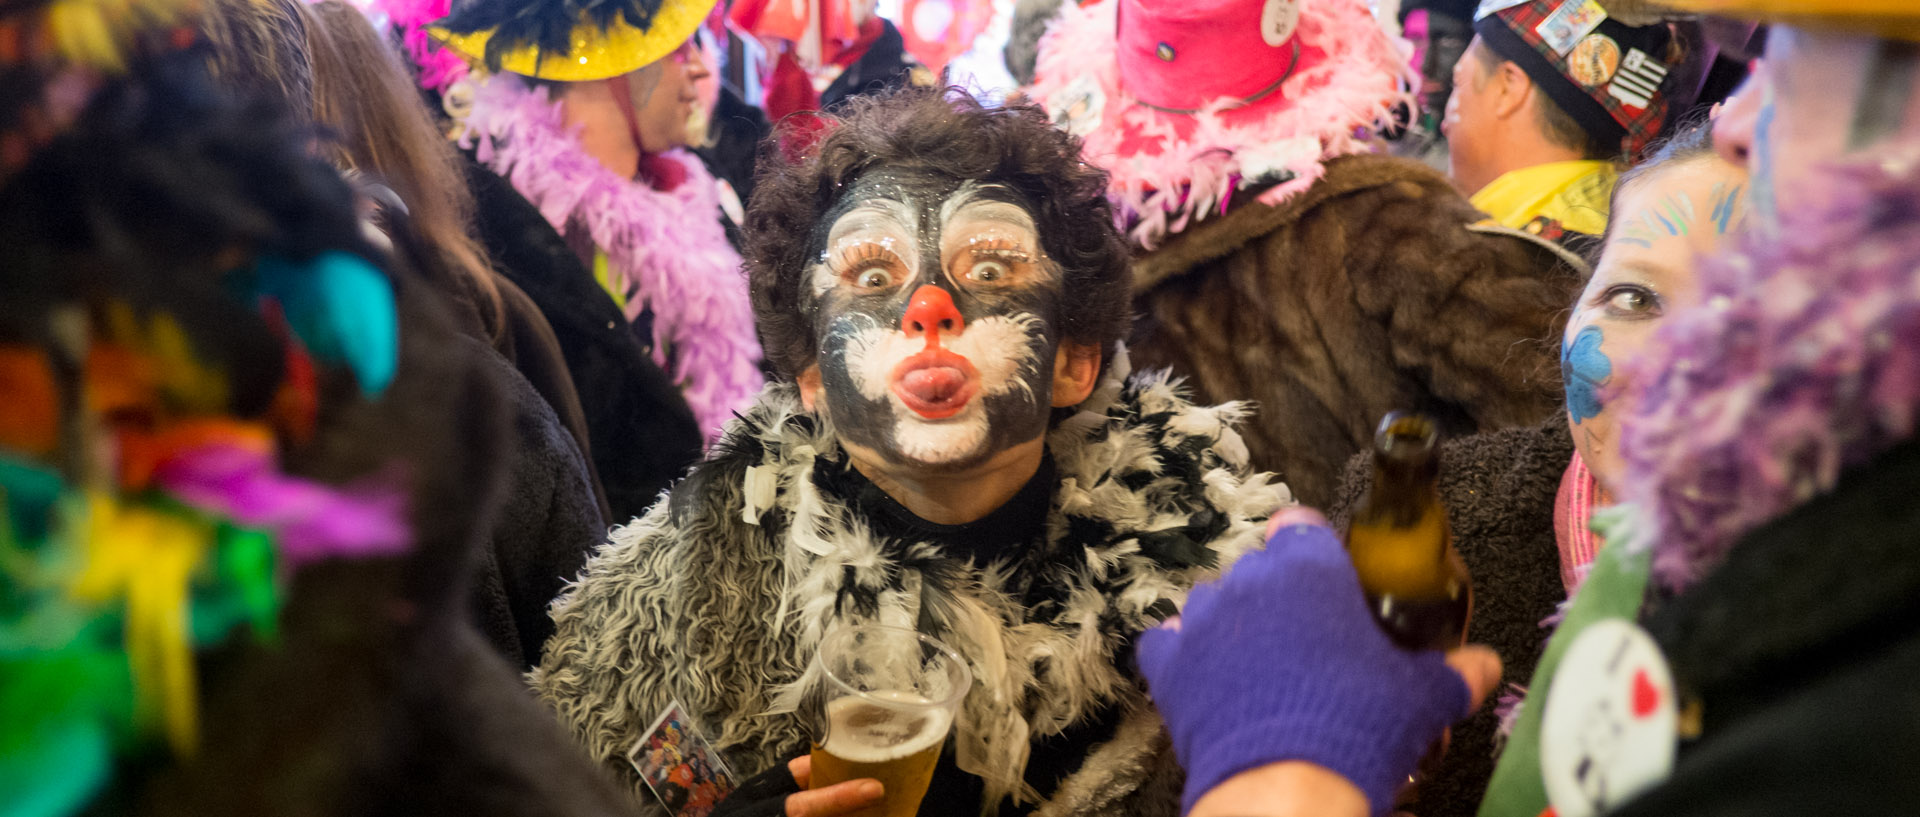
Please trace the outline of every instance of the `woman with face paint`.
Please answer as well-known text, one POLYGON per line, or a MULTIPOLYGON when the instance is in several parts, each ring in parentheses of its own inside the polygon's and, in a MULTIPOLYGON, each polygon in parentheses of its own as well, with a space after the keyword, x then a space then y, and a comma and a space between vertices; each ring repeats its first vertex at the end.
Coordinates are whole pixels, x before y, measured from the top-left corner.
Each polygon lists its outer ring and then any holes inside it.
MULTIPOLYGON (((1493 646, 1507 663, 1509 678, 1527 678, 1540 657, 1546 634, 1539 625, 1578 587, 1602 542, 1588 527, 1595 509, 1613 504, 1623 468, 1618 448, 1620 397, 1632 388, 1632 363, 1668 315, 1698 303, 1697 264, 1746 222, 1746 172, 1716 157, 1705 123, 1684 129, 1621 179, 1612 199, 1616 214, 1594 272, 1571 310, 1561 352, 1568 413, 1542 425, 1463 437, 1443 444, 1441 493, 1454 527, 1455 541, 1474 576, 1479 598, 1468 640, 1493 646)), ((1456 727, 1444 764, 1421 784, 1413 811, 1425 817, 1472 813, 1492 771, 1499 716, 1490 708, 1456 727)), ((1363 454, 1350 463, 1332 517, 1342 526, 1370 479, 1371 459, 1363 454)))
POLYGON ((1235 406, 1195 407, 1163 375, 1132 377, 1120 339, 1128 323, 1127 256, 1104 197, 1104 174, 1078 161, 1079 145, 1034 108, 988 109, 960 93, 909 92, 852 102, 814 146, 764 172, 745 225, 756 312, 779 379, 702 464, 646 517, 616 532, 553 610, 558 629, 533 684, 599 761, 646 796, 624 755, 658 713, 678 699, 739 774, 768 773, 791 785, 785 765, 819 735, 805 702, 820 679, 811 661, 823 636, 861 621, 911 626, 961 651, 976 672, 921 813, 1167 814, 1177 807, 1178 775, 1131 665, 1131 638, 1178 608, 1191 582, 1224 566, 1259 539, 1263 518, 1288 497, 1284 488, 1248 471, 1235 406))

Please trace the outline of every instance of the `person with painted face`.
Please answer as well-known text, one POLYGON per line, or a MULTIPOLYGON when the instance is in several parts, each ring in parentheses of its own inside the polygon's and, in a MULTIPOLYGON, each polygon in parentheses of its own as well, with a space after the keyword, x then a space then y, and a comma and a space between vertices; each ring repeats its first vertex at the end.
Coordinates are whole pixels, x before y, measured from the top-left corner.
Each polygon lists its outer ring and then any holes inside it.
POLYGON ((719 187, 697 157, 686 150, 697 83, 708 75, 691 39, 714 5, 713 0, 619 0, 590 6, 560 0, 463 2, 427 30, 453 50, 486 66, 449 89, 463 141, 496 178, 475 180, 484 232, 497 232, 508 246, 493 253, 533 282, 516 281, 544 305, 576 370, 596 449, 605 444, 621 448, 595 457, 616 520, 636 515, 655 499, 669 477, 687 465, 676 402, 684 402, 709 442, 735 413, 749 405, 763 382, 745 282, 721 221, 719 187), (679 394, 655 397, 657 373, 642 371, 632 348, 610 348, 630 335, 639 341, 639 353, 665 371, 679 394), (511 191, 533 207, 489 207, 511 191), (661 456, 636 448, 657 437, 671 450, 661 456), (605 293, 579 290, 597 279, 605 293), (547 224, 526 224, 529 208, 547 224))
MULTIPOLYGON (((1620 179, 1612 206, 1621 218, 1606 238, 1593 274, 1572 307, 1562 345, 1562 366, 1570 411, 1539 425, 1467 436, 1443 442, 1440 492, 1458 546, 1475 579, 1477 604, 1468 638, 1498 650, 1511 678, 1528 677, 1540 658, 1546 633, 1539 624, 1576 590, 1602 542, 1588 527, 1596 510, 1613 504, 1622 484, 1624 467, 1618 449, 1623 396, 1633 389, 1635 360, 1668 316, 1699 303, 1698 264, 1746 223, 1746 172, 1716 157, 1706 122, 1683 129, 1620 179)), ((1491 706, 1454 728, 1445 762, 1422 781, 1410 811, 1425 817, 1472 813, 1493 769, 1500 718, 1491 706)), ((1330 515, 1336 528, 1343 527, 1371 481, 1371 455, 1352 459, 1330 515)))
POLYGON ((1249 471, 1235 424, 1243 408, 1193 406, 1165 375, 1133 376, 1120 338, 1128 322, 1127 255, 1105 201, 1105 175, 1078 160, 1081 146, 1033 107, 986 108, 961 92, 912 91, 852 101, 816 145, 765 170, 745 225, 756 312, 778 379, 701 465, 646 517, 616 532, 553 610, 558 630, 532 683, 604 767, 648 797, 624 756, 656 714, 677 699, 739 775, 777 774, 816 737, 804 701, 820 678, 811 661, 824 635, 861 621, 911 626, 956 648, 976 671, 922 813, 1168 814, 1176 807, 1179 775, 1130 662, 1132 637, 1178 608, 1187 588, 1259 542, 1262 520, 1288 497, 1285 488, 1249 471))
MULTIPOLYGON (((1919 246, 1920 66, 1920 10, 1901 3, 1686 0, 1677 5, 1771 22, 1766 64, 1724 110, 1714 126, 1722 155, 1751 171, 1749 228, 1738 246, 1704 262, 1696 306, 1670 314, 1638 366, 1618 437, 1624 468, 1616 487, 1629 511, 1604 522, 1613 529, 1532 679, 1515 729, 1479 813, 1491 817, 1579 814, 1625 816, 1905 813, 1920 796, 1912 749, 1920 732, 1910 687, 1920 667, 1920 563, 1911 558, 1920 518, 1908 496, 1920 472, 1920 361, 1919 246)), ((1213 793, 1236 814, 1296 814, 1314 785, 1351 791, 1357 779, 1324 763, 1241 752, 1213 793)), ((1180 664, 1227 626, 1273 620, 1272 610, 1237 610, 1183 623, 1178 636, 1151 635, 1141 646, 1155 696, 1178 736, 1202 723, 1175 701, 1223 699, 1179 678, 1219 668, 1180 664)), ((1267 591, 1306 580, 1350 582, 1323 527, 1301 524, 1270 541, 1263 576, 1243 560, 1219 592, 1267 591)), ((1345 649, 1302 663, 1290 643, 1364 613, 1334 611, 1292 633, 1261 635, 1265 654, 1296 656, 1286 666, 1323 688, 1339 671, 1370 675, 1394 664, 1345 649)), ((1381 696, 1368 714, 1428 737, 1438 732, 1430 717, 1467 698, 1432 671, 1429 682, 1456 697, 1381 696)), ((1482 651, 1451 656, 1479 692, 1495 662, 1482 651)), ((1316 813, 1365 814, 1364 799, 1337 810, 1315 803, 1316 813)), ((1412 768, 1372 752, 1382 767, 1412 768)), ((1201 608, 1207 592, 1196 589, 1189 610, 1201 608)))

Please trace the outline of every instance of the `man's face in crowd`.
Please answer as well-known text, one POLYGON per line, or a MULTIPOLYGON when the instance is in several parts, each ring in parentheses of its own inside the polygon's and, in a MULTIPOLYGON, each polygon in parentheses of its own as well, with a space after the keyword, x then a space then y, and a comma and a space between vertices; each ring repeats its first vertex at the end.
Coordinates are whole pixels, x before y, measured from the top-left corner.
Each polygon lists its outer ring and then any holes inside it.
POLYGON ((674 53, 629 75, 629 91, 643 151, 656 154, 689 144, 688 123, 698 99, 698 83, 710 75, 695 43, 690 41, 674 53))
POLYGON ((1446 105, 1441 127, 1448 141, 1450 173, 1462 190, 1472 195, 1494 179, 1498 165, 1494 154, 1499 148, 1499 140, 1494 132, 1498 121, 1490 86, 1493 75, 1492 66, 1499 62, 1489 53, 1482 39, 1475 37, 1454 66, 1452 90, 1446 105))
POLYGON ((800 379, 809 404, 826 412, 843 442, 866 449, 891 462, 938 470, 961 470, 985 461, 992 454, 1043 435, 1053 403, 1055 370, 1069 358, 1055 329, 1063 305, 1059 272, 1043 253, 1029 202, 1006 186, 961 181, 930 172, 880 168, 858 178, 825 218, 808 284, 819 359, 800 379))

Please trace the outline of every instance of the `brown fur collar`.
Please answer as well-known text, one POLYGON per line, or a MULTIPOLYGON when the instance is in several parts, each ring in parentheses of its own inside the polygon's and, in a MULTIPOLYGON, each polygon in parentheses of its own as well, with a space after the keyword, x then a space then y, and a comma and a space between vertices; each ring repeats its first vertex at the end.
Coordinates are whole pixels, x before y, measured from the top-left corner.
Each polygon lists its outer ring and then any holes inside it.
MULTIPOLYGON (((1240 250, 1249 243, 1297 221, 1311 209, 1335 198, 1394 184, 1415 188, 1412 192, 1454 192, 1450 181, 1426 164, 1410 159, 1373 155, 1355 155, 1327 161, 1324 176, 1308 190, 1275 207, 1248 198, 1221 216, 1196 222, 1182 232, 1169 238, 1161 248, 1134 259, 1134 292, 1144 294, 1165 281, 1240 250)), ((1506 234, 1549 250, 1584 276, 1588 266, 1583 259, 1554 243, 1521 231, 1489 223, 1467 226, 1470 230, 1506 234)))

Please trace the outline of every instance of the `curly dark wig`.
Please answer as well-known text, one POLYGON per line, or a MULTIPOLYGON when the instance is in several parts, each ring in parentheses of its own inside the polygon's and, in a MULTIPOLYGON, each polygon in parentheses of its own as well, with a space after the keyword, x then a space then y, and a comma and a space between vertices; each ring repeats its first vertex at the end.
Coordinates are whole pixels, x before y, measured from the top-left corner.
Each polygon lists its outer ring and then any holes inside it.
POLYGON ((1043 250, 1058 267, 1064 293, 1073 301, 1059 328, 1063 339, 1103 349, 1103 360, 1130 323, 1129 256, 1106 199, 1107 173, 1081 160, 1080 140, 1056 128, 1038 106, 986 107, 963 90, 906 88, 888 94, 856 97, 826 118, 822 136, 796 159, 779 149, 788 133, 768 140, 744 229, 744 251, 762 345, 779 376, 790 381, 815 361, 818 350, 812 326, 813 304, 806 287, 809 268, 818 257, 825 235, 824 218, 855 179, 876 168, 904 168, 930 171, 956 179, 1005 184, 1035 204, 1033 213, 1043 250))

